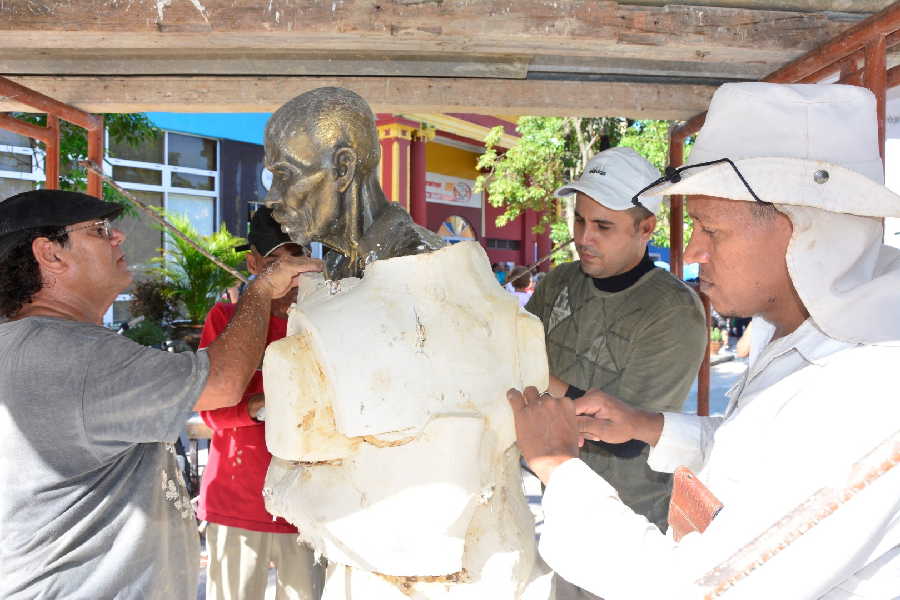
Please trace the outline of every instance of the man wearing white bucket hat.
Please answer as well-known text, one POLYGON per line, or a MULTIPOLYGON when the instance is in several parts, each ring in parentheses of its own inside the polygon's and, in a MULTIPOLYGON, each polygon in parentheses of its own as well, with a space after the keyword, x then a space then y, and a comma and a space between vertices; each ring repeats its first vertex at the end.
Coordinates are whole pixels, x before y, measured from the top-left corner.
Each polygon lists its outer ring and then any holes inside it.
MULTIPOLYGON (((600 389, 638 407, 658 411, 680 411, 707 347, 705 319, 699 299, 689 288, 665 270, 654 267, 646 246, 653 232, 662 198, 654 198, 637 207, 631 202, 635 193, 659 178, 659 171, 632 148, 618 147, 602 151, 588 161, 581 176, 556 191, 557 197, 575 195, 574 241, 581 260, 560 266, 548 273, 525 307, 543 321, 551 378, 550 393, 575 398, 590 388, 600 389)), ((581 450, 582 461, 616 487, 624 503, 660 526, 664 525, 671 487, 671 476, 647 468, 648 446, 639 440, 616 444, 590 441, 581 450)), ((559 597, 585 597, 561 581, 559 597)))
MULTIPOLYGON (((574 402, 510 390, 520 449, 547 487, 543 502, 545 520, 540 549, 545 560, 564 577, 608 599, 700 597, 703 577, 822 488, 844 488, 852 465, 900 430, 900 251, 883 245, 883 216, 900 216, 900 197, 885 189, 877 141, 874 95, 862 88, 836 85, 787 85, 748 83, 723 85, 715 94, 687 168, 666 170, 668 183, 634 196, 636 204, 660 194, 686 194, 695 230, 685 258, 701 263, 701 284, 720 313, 755 316, 749 371, 732 393, 725 417, 711 418, 637 410, 596 391, 574 402), (656 470, 670 472, 680 465, 688 466, 723 506, 703 532, 687 533, 677 542, 620 503, 615 489, 576 459, 579 436, 610 441, 641 439, 653 446, 648 463, 656 470)), ((900 469, 886 469, 843 504, 834 503, 789 539, 782 530, 770 538, 775 552, 760 555, 749 573, 737 572, 725 598, 896 598, 900 590, 900 469)))

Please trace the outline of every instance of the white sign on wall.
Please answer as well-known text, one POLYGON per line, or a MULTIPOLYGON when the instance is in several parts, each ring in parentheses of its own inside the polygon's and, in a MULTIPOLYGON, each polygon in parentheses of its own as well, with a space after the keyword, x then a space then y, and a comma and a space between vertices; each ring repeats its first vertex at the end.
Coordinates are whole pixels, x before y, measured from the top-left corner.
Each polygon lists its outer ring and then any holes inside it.
POLYGON ((475 181, 467 179, 428 172, 426 176, 426 201, 458 206, 481 208, 482 204, 482 194, 474 192, 475 181))

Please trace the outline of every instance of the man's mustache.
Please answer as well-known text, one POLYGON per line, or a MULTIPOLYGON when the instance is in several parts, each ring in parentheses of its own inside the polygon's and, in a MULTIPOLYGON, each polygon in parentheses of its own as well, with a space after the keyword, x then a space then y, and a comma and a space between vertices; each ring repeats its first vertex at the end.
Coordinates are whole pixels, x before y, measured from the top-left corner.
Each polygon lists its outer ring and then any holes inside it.
POLYGON ((310 222, 308 216, 298 211, 279 203, 273 205, 272 215, 275 221, 279 223, 283 232, 287 234, 293 242, 306 247, 310 242, 310 222))
POLYGON ((586 254, 593 257, 598 258, 602 258, 602 255, 598 253, 589 247, 581 245, 576 244, 576 249, 581 256, 586 254))

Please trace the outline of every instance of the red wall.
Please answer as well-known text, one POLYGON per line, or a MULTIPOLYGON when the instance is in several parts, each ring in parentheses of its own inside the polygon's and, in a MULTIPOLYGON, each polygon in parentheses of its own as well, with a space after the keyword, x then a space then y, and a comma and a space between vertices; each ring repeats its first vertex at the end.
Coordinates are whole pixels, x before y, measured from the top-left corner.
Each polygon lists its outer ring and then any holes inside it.
MULTIPOLYGON (((510 261, 518 265, 529 265, 544 256, 550 250, 549 237, 546 232, 540 235, 533 233, 533 227, 537 224, 539 217, 538 213, 529 210, 515 219, 509 222, 501 228, 496 226, 496 218, 503 213, 503 209, 494 207, 485 201, 485 232, 480 241, 485 248, 491 262, 510 261), (520 250, 511 250, 487 248, 486 238, 517 240, 521 242, 520 250)), ((549 267, 549 263, 544 263, 539 270, 546 271, 549 267)))

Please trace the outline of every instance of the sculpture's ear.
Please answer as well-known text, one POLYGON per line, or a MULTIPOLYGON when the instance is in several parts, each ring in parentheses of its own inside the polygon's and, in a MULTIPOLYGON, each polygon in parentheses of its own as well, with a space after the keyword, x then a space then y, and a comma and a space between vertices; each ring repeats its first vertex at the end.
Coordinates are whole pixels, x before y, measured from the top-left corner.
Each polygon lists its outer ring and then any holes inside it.
POLYGON ((338 149, 334 154, 333 160, 336 176, 338 191, 342 193, 346 191, 352 182, 355 174, 357 155, 356 151, 348 147, 338 149))

